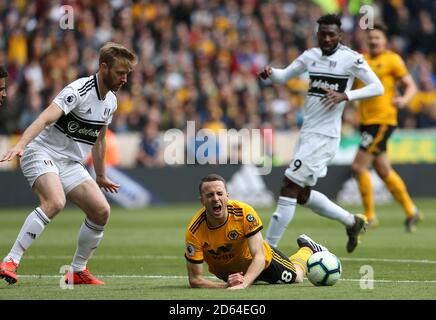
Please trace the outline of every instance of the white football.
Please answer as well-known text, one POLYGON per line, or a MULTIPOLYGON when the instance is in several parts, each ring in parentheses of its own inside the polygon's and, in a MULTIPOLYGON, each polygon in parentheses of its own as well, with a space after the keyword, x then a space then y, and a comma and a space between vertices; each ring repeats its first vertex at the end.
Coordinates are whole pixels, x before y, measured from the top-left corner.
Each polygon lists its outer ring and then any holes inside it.
POLYGON ((332 253, 328 251, 321 251, 316 253, 315 253, 308 259, 307 264, 307 276, 310 282, 316 286, 331 286, 335 284, 340 278, 342 273, 342 268, 340 260, 332 253))

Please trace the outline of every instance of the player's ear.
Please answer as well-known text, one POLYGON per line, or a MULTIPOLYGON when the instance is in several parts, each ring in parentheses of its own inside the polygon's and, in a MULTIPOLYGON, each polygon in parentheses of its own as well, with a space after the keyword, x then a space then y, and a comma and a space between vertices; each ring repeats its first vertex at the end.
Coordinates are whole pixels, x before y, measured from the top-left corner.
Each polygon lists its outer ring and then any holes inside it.
POLYGON ((109 68, 106 62, 102 62, 100 65, 100 69, 105 72, 106 72, 110 69, 109 68))

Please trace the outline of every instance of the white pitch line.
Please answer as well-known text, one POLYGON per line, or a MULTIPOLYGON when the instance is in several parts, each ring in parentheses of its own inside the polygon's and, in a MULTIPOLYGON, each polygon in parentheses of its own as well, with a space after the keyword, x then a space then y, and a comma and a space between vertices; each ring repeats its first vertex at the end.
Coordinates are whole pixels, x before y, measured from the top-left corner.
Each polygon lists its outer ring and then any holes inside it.
MULTIPOLYGON (((165 259, 169 260, 180 259, 184 259, 183 253, 182 255, 178 256, 174 256, 142 255, 137 255, 139 256, 132 255, 128 256, 116 255, 108 255, 94 256, 90 259, 105 260, 113 260, 136 259, 134 260, 141 259, 147 260, 154 259, 165 259)), ((46 259, 53 260, 60 259, 58 260, 65 259, 72 259, 73 256, 65 256, 67 255, 62 256, 58 256, 40 255, 36 256, 32 255, 33 256, 24 256, 24 259, 30 259, 34 260, 39 259, 46 259)))
MULTIPOLYGON (((144 279, 187 279, 187 276, 165 275, 96 275, 97 277, 102 278, 129 279, 127 278, 144 279)), ((365 283, 367 282, 382 283, 417 283, 436 284, 436 280, 398 280, 376 279, 372 280, 364 279, 365 283)), ((20 277, 25 278, 59 278, 63 276, 60 274, 58 275, 20 275, 20 277)), ((363 280, 359 279, 340 279, 340 281, 351 282, 359 282, 363 280)), ((206 278, 215 279, 217 278, 209 276, 206 278)))
MULTIPOLYGON (((95 275, 96 277, 107 278, 134 278, 153 279, 187 279, 187 276, 181 276, 161 275, 95 275)), ((19 275, 19 277, 26 278, 59 278, 64 276, 60 274, 58 275, 19 275)), ((215 278, 210 276, 209 276, 208 278, 215 278)))
MULTIPOLYGON (((138 260, 142 259, 146 260, 157 259, 171 260, 180 259, 184 259, 183 255, 178 256, 152 255, 131 255, 127 256, 117 255, 102 255, 100 256, 95 256, 91 259, 102 260, 121 260, 125 259, 127 260, 131 259, 138 260)), ((399 259, 372 258, 369 258, 338 257, 342 261, 351 261, 374 262, 401 263, 431 264, 436 264, 436 260, 399 259)), ((53 260, 60 259, 58 260, 67 259, 71 259, 73 256, 58 256, 40 255, 36 256, 25 256, 24 259, 30 259, 34 260, 39 259, 48 259, 53 260)))
POLYGON ((343 257, 338 258, 343 261, 358 261, 379 262, 400 263, 407 263, 428 264, 436 264, 436 260, 424 260, 404 259, 394 259, 374 258, 359 258, 343 257))
POLYGON ((362 281, 366 283, 368 282, 381 283, 423 283, 436 284, 436 280, 396 280, 376 279, 372 280, 368 279, 338 279, 341 281, 358 282, 362 281))

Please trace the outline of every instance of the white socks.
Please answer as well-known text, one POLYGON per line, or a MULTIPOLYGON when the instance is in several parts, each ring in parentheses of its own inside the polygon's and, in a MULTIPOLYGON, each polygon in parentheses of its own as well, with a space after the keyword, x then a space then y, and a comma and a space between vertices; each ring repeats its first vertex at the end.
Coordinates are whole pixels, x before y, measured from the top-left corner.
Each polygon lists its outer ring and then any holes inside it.
MULTIPOLYGON (((280 240, 287 227, 294 216, 297 200, 292 198, 280 196, 278 202, 276 210, 271 218, 266 238, 267 243, 276 248, 280 240)), ((315 190, 311 190, 309 199, 304 206, 309 208, 316 213, 322 216, 339 221, 347 227, 350 227, 354 225, 355 221, 354 215, 345 210, 330 200, 323 194, 315 190)))
POLYGON ((307 202, 304 206, 308 207, 316 213, 322 216, 342 222, 346 227, 350 227, 354 225, 355 221, 354 215, 345 210, 330 200, 323 194, 317 191, 311 190, 310 196, 307 202))
POLYGON ((294 215, 297 202, 297 200, 292 198, 280 196, 278 200, 277 207, 270 221, 270 222, 266 238, 267 243, 273 247, 277 247, 278 244, 283 234, 294 215))
POLYGON ((98 246, 100 242, 103 237, 104 226, 101 226, 94 223, 87 218, 86 218, 81 227, 79 233, 77 249, 71 265, 74 272, 83 271, 86 267, 87 262, 91 257, 93 253, 98 246))
MULTIPOLYGON (((12 259, 15 263, 19 264, 24 253, 38 236, 42 233, 46 225, 51 221, 45 214, 39 206, 33 212, 28 215, 9 254, 4 259, 4 261, 8 261, 12 259)), ((104 226, 100 226, 87 219, 86 218, 80 229, 78 240, 78 245, 72 264, 73 271, 81 271, 85 269, 88 260, 98 246, 103 236, 104 226)))
POLYGON ((23 225, 13 246, 9 254, 5 257, 4 261, 12 259, 15 263, 19 264, 23 254, 30 246, 33 242, 43 231, 45 227, 51 221, 45 214, 39 206, 33 212, 29 214, 23 225))

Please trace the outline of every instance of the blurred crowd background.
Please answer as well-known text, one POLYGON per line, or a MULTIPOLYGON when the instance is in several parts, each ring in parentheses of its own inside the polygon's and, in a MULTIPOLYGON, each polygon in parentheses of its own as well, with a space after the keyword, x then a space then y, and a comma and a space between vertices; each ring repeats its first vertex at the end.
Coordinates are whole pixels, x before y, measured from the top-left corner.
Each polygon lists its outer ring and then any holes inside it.
MULTIPOLYGON (((376 22, 381 21, 389 28, 391 49, 401 54, 420 91, 406 109, 400 110, 399 126, 403 128, 436 128, 436 32, 436 1, 428 0, 356 0, 270 1, 248 0, 129 0, 93 1, 89 0, 61 1, 0 0, 0 64, 6 66, 9 73, 7 102, 0 110, 0 134, 21 134, 63 87, 78 78, 95 73, 98 68, 98 50, 106 41, 114 41, 134 50, 139 58, 139 64, 131 74, 127 85, 118 92, 118 111, 110 127, 114 133, 139 132, 143 137, 137 162, 149 166, 158 146, 156 138, 159 132, 172 128, 184 129, 188 120, 195 120, 198 127, 216 130, 223 128, 270 128, 274 130, 298 130, 303 120, 301 112, 309 79, 303 77, 290 80, 286 86, 273 86, 257 79, 256 74, 267 63, 277 67, 285 67, 306 49, 317 45, 315 34, 316 20, 326 12, 341 12, 344 32, 344 43, 359 52, 365 52, 365 33, 359 28, 359 8, 368 3, 374 10, 376 22), (59 22, 63 14, 62 5, 72 6, 74 16, 74 29, 62 29, 59 22)), ((358 120, 354 105, 344 112, 343 135, 356 133, 358 120)))

